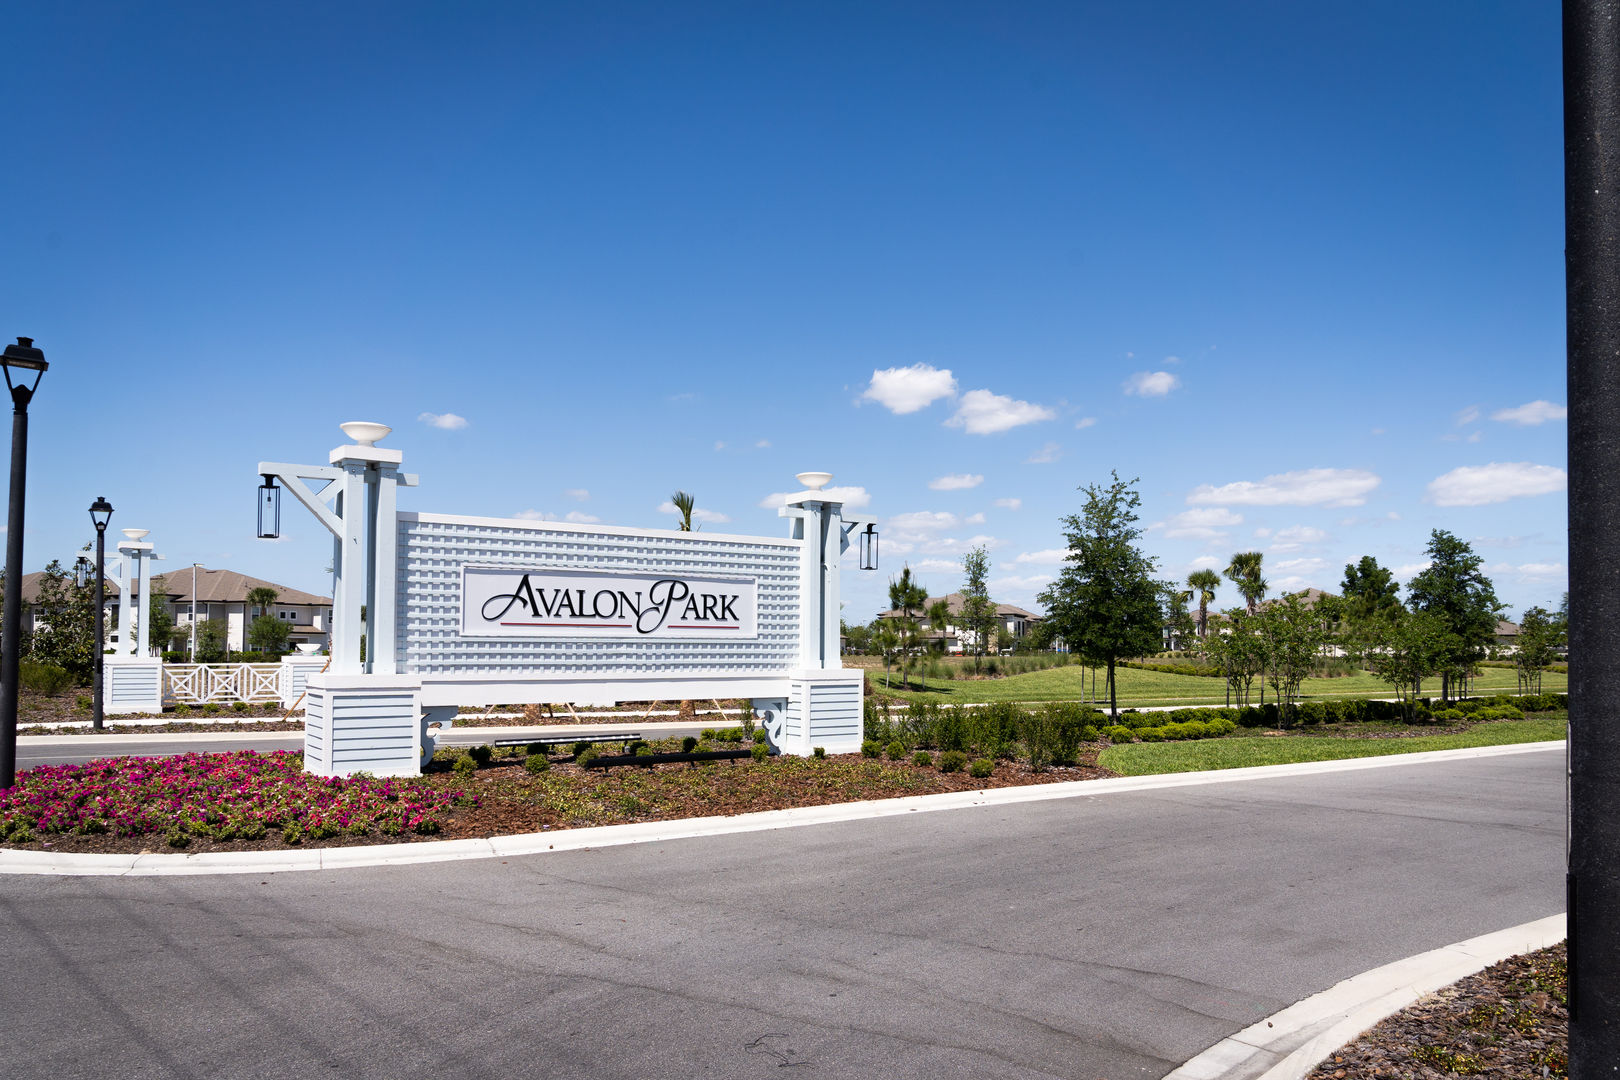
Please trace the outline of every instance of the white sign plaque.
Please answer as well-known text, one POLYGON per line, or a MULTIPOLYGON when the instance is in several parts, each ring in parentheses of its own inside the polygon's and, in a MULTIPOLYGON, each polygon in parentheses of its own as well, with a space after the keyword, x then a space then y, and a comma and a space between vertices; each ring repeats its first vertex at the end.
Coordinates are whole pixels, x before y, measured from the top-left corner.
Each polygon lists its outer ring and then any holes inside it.
POLYGON ((699 576, 465 566, 462 573, 461 635, 478 638, 602 639, 749 640, 758 637, 756 580, 699 576))

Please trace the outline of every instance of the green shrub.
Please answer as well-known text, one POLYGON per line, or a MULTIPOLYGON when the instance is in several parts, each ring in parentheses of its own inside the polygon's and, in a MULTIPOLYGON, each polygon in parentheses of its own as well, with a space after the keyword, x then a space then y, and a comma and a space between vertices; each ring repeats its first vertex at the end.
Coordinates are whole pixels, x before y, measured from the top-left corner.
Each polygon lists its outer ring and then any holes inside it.
POLYGON ((207 715, 213 715, 218 714, 221 710, 219 703, 209 702, 203 705, 203 712, 207 715))
POLYGON ((548 771, 552 765, 549 759, 544 753, 531 753, 525 758, 524 767, 529 774, 536 775, 548 771))
POLYGON ((1133 742, 1131 729, 1123 725, 1109 725, 1103 729, 1102 734, 1107 737, 1111 744, 1121 744, 1133 742))
POLYGON ((575 755, 575 764, 582 766, 591 761, 595 760, 601 756, 599 750, 590 744, 586 744, 586 749, 582 752, 575 755))
POLYGON ((640 742, 635 747, 633 751, 633 756, 653 756, 654 752, 650 745, 644 742, 640 742))
POLYGON ((544 743, 538 742, 527 744, 525 751, 525 756, 542 755, 547 755, 549 747, 544 743))
POLYGON ((699 742, 696 737, 688 735, 681 740, 681 752, 688 753, 694 752, 699 742))
POLYGON ((813 749, 813 758, 820 760, 824 760, 826 756, 825 746, 815 746, 813 749))
POLYGON ((623 751, 625 755, 631 756, 640 754, 645 748, 650 752, 649 744, 643 739, 635 739, 626 744, 623 751))
POLYGON ((571 749, 572 755, 576 760, 581 758, 592 750, 594 744, 587 740, 579 740, 574 743, 571 749))
POLYGON ((1314 726, 1329 720, 1328 711, 1323 702, 1313 701, 1302 702, 1298 707, 1299 722, 1304 726, 1314 726))
POLYGON ((912 762, 914 766, 922 768, 932 767, 933 763, 933 757, 928 751, 920 750, 915 752, 912 758, 912 762))
POLYGON ((21 661, 18 670, 19 682, 22 687, 30 692, 47 695, 56 695, 73 683, 73 677, 67 669, 55 665, 21 661))
POLYGON ((184 703, 179 703, 173 708, 174 715, 183 717, 190 715, 192 711, 189 705, 184 703))
POLYGON ((752 733, 751 739, 754 744, 759 745, 764 745, 768 743, 768 736, 766 731, 762 728, 756 728, 752 733))
POLYGON ((763 762, 769 757, 769 750, 767 745, 763 743, 756 743, 751 749, 751 756, 754 761, 759 762, 763 762))
POLYGON ((890 742, 886 748, 887 757, 891 760, 899 761, 903 759, 907 750, 904 745, 900 740, 897 739, 890 742))
POLYGON ((457 758, 453 766, 453 771, 460 777, 469 778, 477 772, 479 763, 469 752, 457 758))
POLYGON ((232 709, 237 712, 246 712, 250 707, 249 702, 239 700, 232 703, 232 709))
POLYGON ((750 704, 745 702, 741 710, 741 728, 747 741, 752 741, 756 728, 756 721, 753 709, 750 704))
POLYGON ((990 777, 994 770, 994 761, 989 758, 980 758, 975 760, 969 765, 968 770, 972 777, 981 779, 990 777))
POLYGON ((487 765, 492 758, 493 750, 489 745, 475 745, 466 749, 467 756, 473 759, 478 766, 487 765))
POLYGON ((92 703, 92 698, 88 695, 77 695, 75 702, 75 708, 82 711, 90 710, 92 703))
POLYGON ((863 757, 872 759, 881 758, 883 751, 881 744, 876 740, 868 738, 863 740, 861 751, 863 757))
POLYGON ((717 731, 713 728, 706 728, 701 731, 699 738, 704 741, 716 741, 717 737, 717 731))
POLYGON ((952 773, 960 771, 965 768, 968 762, 967 755, 960 750, 944 751, 940 756, 938 764, 939 770, 943 773, 952 773))
POLYGON ((721 741, 740 744, 745 740, 745 734, 742 728, 738 727, 723 730, 718 733, 721 741))
POLYGON ((1141 741, 1150 743, 1165 741, 1165 735, 1162 728, 1143 728, 1136 729, 1134 733, 1141 741))

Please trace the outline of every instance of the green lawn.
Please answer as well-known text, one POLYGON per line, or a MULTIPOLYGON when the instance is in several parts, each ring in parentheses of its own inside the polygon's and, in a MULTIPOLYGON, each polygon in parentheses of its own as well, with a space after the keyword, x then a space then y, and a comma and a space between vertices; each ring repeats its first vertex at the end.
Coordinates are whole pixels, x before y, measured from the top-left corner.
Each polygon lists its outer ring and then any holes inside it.
MULTIPOLYGON (((873 673, 871 682, 878 692, 907 700, 966 702, 1085 700, 1081 685, 1083 668, 1068 666, 997 679, 964 680, 930 683, 927 692, 898 690, 884 690, 881 670, 873 673)), ((1225 703, 1224 682, 1217 678, 1174 674, 1130 668, 1117 668, 1120 707, 1159 705, 1220 705, 1225 703)), ((1336 679, 1307 679, 1302 689, 1305 698, 1368 697, 1394 697, 1389 685, 1366 673, 1336 679)), ((1475 693, 1516 692, 1517 680, 1513 669, 1487 667, 1473 685, 1475 693)), ((1543 675, 1543 692, 1566 692, 1567 675, 1548 672, 1543 675)), ((1424 689, 1436 697, 1440 694, 1438 679, 1424 689)), ((1258 680, 1251 699, 1259 701, 1258 680)))
POLYGON ((1172 743, 1138 743, 1106 747, 1099 757, 1099 765, 1123 775, 1147 775, 1343 759, 1527 742, 1554 741, 1566 738, 1568 720, 1562 715, 1513 721, 1482 722, 1463 733, 1392 739, 1339 738, 1300 736, 1247 737, 1243 736, 1172 743))

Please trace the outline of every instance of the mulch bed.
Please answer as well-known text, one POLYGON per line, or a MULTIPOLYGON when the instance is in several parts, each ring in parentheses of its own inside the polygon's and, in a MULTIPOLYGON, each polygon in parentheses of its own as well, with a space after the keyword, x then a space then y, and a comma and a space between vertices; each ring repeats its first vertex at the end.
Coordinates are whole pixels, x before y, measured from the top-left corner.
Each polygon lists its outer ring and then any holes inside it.
MULTIPOLYGON (((304 841, 299 847, 328 847, 488 837, 579 827, 707 816, 729 816, 757 811, 906 796, 1102 778, 1116 775, 1095 765, 1100 746, 1088 746, 1074 767, 1050 767, 1036 774, 1023 762, 998 761, 993 775, 982 779, 902 762, 869 760, 856 755, 831 756, 823 760, 776 756, 763 764, 748 760, 693 765, 681 764, 590 770, 562 761, 533 776, 523 768, 522 757, 496 758, 468 779, 457 775, 438 761, 417 782, 438 790, 476 796, 477 804, 451 810, 437 834, 369 835, 304 841)), ((256 841, 194 839, 183 849, 169 848, 161 835, 117 836, 105 833, 84 835, 48 834, 31 843, 6 845, 18 849, 117 854, 265 850, 288 850, 292 847, 273 834, 256 841)))
POLYGON ((1567 1078, 1568 1031, 1566 945, 1562 943, 1545 950, 1513 957, 1423 999, 1385 1020, 1327 1058, 1307 1075, 1307 1080, 1451 1080, 1458 1077, 1517 1078, 1567 1078))

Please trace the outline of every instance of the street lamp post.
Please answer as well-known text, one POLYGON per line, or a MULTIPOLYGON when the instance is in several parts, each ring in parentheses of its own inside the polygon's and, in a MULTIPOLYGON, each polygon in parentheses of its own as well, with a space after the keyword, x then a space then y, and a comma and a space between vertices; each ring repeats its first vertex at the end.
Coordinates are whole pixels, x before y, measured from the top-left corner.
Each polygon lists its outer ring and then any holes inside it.
POLYGON ((41 350, 34 348, 32 338, 19 337, 16 344, 7 346, 0 361, 14 406, 9 504, 8 508, 3 616, 0 620, 0 789, 11 788, 15 782, 16 738, 22 600, 21 592, 24 522, 28 406, 48 365, 41 350), (12 368, 35 371, 34 384, 12 383, 12 368))
POLYGON ((191 567, 192 573, 192 582, 190 602, 190 613, 189 662, 196 663, 197 633, 197 569, 204 564, 194 562, 191 567))
POLYGON ((105 560, 105 532, 114 508, 101 496, 90 506, 89 512, 97 534, 95 568, 95 605, 94 612, 95 634, 94 679, 92 712, 92 728, 99 731, 104 728, 104 670, 105 650, 104 646, 105 560))

